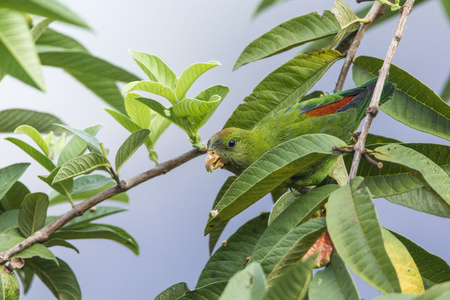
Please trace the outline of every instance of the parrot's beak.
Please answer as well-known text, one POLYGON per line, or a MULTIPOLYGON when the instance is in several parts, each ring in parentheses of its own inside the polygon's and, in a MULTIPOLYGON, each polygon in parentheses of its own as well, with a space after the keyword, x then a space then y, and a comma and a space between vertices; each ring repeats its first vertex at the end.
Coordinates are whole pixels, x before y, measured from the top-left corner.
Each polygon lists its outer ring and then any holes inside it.
POLYGON ((205 162, 205 166, 207 171, 212 173, 215 169, 225 166, 221 160, 220 156, 216 154, 212 151, 208 151, 207 156, 205 162))

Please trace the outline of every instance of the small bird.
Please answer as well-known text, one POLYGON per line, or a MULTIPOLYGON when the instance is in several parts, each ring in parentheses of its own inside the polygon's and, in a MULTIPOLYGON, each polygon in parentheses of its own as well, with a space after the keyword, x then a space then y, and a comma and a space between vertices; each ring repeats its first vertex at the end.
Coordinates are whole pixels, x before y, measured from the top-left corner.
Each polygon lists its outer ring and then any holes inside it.
MULTIPOLYGON (((351 140, 351 135, 358 127, 366 112, 371 100, 377 78, 374 78, 361 86, 333 94, 299 102, 288 108, 279 111, 265 118, 250 130, 235 128, 226 128, 220 131, 210 138, 207 143, 207 154, 205 165, 208 172, 221 167, 237 175, 241 173, 265 153, 280 144, 293 138, 307 134, 323 133, 335 136, 347 142, 351 140)), ((386 82, 384 86, 380 101, 380 105, 391 98, 395 90, 395 84, 386 82)), ((323 161, 312 166, 302 174, 294 175, 299 179, 309 176, 326 162, 323 161)))

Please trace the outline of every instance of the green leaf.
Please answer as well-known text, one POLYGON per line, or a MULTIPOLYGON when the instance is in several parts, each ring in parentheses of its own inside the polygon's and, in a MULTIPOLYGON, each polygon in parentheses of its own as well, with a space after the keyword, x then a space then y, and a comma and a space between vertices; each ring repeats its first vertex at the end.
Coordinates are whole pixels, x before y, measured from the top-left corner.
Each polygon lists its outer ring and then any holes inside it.
POLYGON ((79 250, 72 244, 62 239, 56 238, 51 238, 42 244, 47 248, 55 246, 61 246, 67 248, 72 249, 78 253, 79 255, 79 250))
POLYGON ((60 134, 65 131, 53 124, 55 123, 64 124, 60 119, 50 114, 30 110, 20 109, 8 109, 6 110, 0 111, 0 118, 2 121, 0 127, 0 132, 4 132, 9 133, 13 132, 18 126, 23 125, 28 125, 33 127, 41 133, 48 133, 52 131, 56 134, 60 134))
POLYGON ((121 112, 125 112, 123 97, 115 81, 107 78, 104 78, 89 74, 85 72, 80 72, 75 70, 71 70, 65 69, 71 75, 77 80, 112 107, 121 112))
POLYGON ((39 15, 52 19, 68 23, 82 27, 89 28, 87 24, 77 15, 74 13, 67 7, 60 3, 53 0, 0 0, 0 7, 3 7, 23 12, 28 13, 39 15))
POLYGON ((149 79, 153 81, 158 82, 174 91, 178 80, 176 75, 159 57, 147 53, 134 50, 129 51, 133 58, 139 66, 149 78, 149 79))
POLYGON ((250 43, 242 52, 234 65, 233 71, 248 63, 274 55, 286 51, 303 44, 312 41, 338 33, 341 29, 334 15, 329 11, 324 11, 323 15, 320 15, 316 12, 297 17, 278 25, 250 43))
MULTIPOLYGON (((226 222, 214 230, 209 234, 209 254, 211 255, 217 242, 226 226, 227 222, 226 222)), ((236 178, 236 176, 229 176, 222 186, 219 191, 216 197, 212 206, 212 210, 214 208, 219 201, 223 196, 224 194, 229 188, 236 178)))
POLYGON ((89 153, 75 158, 68 161, 63 164, 53 180, 53 184, 61 181, 94 171, 99 169, 111 167, 107 159, 102 155, 94 153, 89 153))
MULTIPOLYGON (((107 177, 99 174, 88 175, 79 177, 73 180, 73 188, 71 191, 71 196, 74 201, 87 199, 117 184, 111 177, 107 177)), ((52 191, 49 195, 50 206, 51 205, 68 202, 66 196, 56 192, 52 191)), ((107 199, 128 203, 129 199, 126 193, 121 193, 107 199)))
POLYGON ((369 283, 374 287, 384 293, 400 292, 400 287, 396 272, 385 249, 381 230, 369 191, 363 184, 363 179, 360 177, 355 177, 349 185, 344 186, 332 193, 329 199, 327 209, 327 223, 328 231, 335 247, 344 262, 361 278, 369 283))
POLYGON ((69 131, 80 138, 84 141, 85 141, 91 151, 101 155, 103 154, 102 150, 100 146, 100 142, 96 139, 94 135, 89 134, 88 132, 73 128, 69 126, 58 124, 56 124, 56 125, 69 131))
MULTIPOLYGON (((291 242, 285 244, 285 241, 290 240, 295 241, 290 248, 282 257, 278 262, 273 268, 268 277, 268 283, 270 284, 285 274, 287 270, 298 263, 302 261, 305 255, 308 251, 314 244, 323 234, 326 230, 326 225, 323 221, 322 226, 321 226, 316 229, 302 235, 300 238, 296 239, 299 231, 304 231, 300 229, 302 226, 297 227, 289 232, 279 243, 279 247, 274 248, 274 251, 280 251, 280 248, 285 248, 287 244, 290 244, 291 242)), ((320 218, 324 221, 326 218, 320 218)))
POLYGON ((145 80, 142 81, 134 81, 129 83, 122 89, 122 93, 125 94, 137 90, 144 91, 158 95, 163 97, 169 100, 171 104, 176 104, 176 98, 175 94, 172 89, 166 86, 159 82, 145 80))
POLYGON ((105 111, 109 114, 121 125, 127 130, 132 133, 141 129, 144 129, 139 126, 139 125, 135 123, 127 116, 123 114, 107 108, 105 108, 105 111))
POLYGON ((101 218, 121 212, 126 211, 126 209, 120 207, 102 206, 97 206, 95 210, 93 211, 89 210, 85 212, 82 216, 73 219, 63 226, 62 229, 73 229, 78 226, 81 225, 91 222, 100 218, 101 218))
POLYGON ((29 287, 30 288, 34 278, 34 274, 31 269, 26 266, 25 266, 21 269, 16 269, 16 273, 20 279, 23 287, 24 293, 25 295, 29 291, 29 287))
POLYGON ((19 209, 26 195, 30 193, 29 189, 21 182, 20 181, 16 181, 9 189, 3 197, 1 198, 0 203, 0 212, 2 211, 6 211, 15 209, 19 209))
POLYGON ((131 120, 141 128, 146 129, 150 127, 151 118, 155 115, 151 112, 150 108, 145 105, 139 101, 134 98, 138 97, 142 97, 141 95, 134 93, 128 93, 125 98, 125 105, 126 111, 131 120))
POLYGON ((362 19, 359 19, 348 5, 342 0, 337 0, 334 5, 331 11, 336 18, 339 24, 341 29, 335 37, 331 43, 330 48, 334 48, 347 34, 359 28, 359 23, 362 19))
POLYGON ((47 32, 48 26, 55 20, 48 19, 44 19, 38 22, 39 23, 34 24, 30 31, 34 41, 36 42, 42 35, 46 30, 47 32))
POLYGON ((284 108, 290 107, 309 91, 334 62, 342 58, 339 52, 332 50, 320 50, 298 55, 287 62, 264 78, 254 89, 252 93, 244 99, 244 103, 239 105, 225 124, 223 128, 236 127, 246 129, 251 129, 268 116, 284 108))
POLYGON ((13 164, 0 169, 0 199, 4 197, 11 188, 18 180, 23 174, 30 164, 28 163, 16 163, 18 164, 13 164))
POLYGON ((205 90, 200 93, 195 98, 201 100, 208 102, 214 100, 217 95, 221 97, 220 101, 215 102, 215 104, 210 107, 208 111, 204 114, 196 117, 191 116, 188 121, 191 123, 191 127, 194 131, 198 131, 210 118, 216 110, 217 108, 229 92, 229 88, 225 86, 220 85, 216 85, 205 90))
POLYGON ((331 184, 316 188, 306 194, 297 196, 295 201, 276 218, 268 227, 262 235, 255 247, 254 253, 252 255, 251 260, 262 261, 276 246, 290 230, 296 226, 305 222, 323 206, 327 200, 329 195, 339 187, 331 184))
MULTIPOLYGON (((26 259, 33 257, 39 257, 46 260, 57 262, 57 261, 53 253, 44 246, 38 243, 37 243, 13 255, 17 257, 21 258, 26 259)), ((4 233, 0 233, 0 239, 2 242, 0 245, 0 252, 4 252, 10 249, 25 240, 23 237, 15 235, 4 233)), ((28 259, 27 262, 28 265, 28 259)))
POLYGON ((139 247, 135 239, 131 235, 121 228, 112 225, 92 223, 88 223, 66 229, 61 229, 56 232, 51 236, 54 238, 69 239, 88 239, 92 238, 101 239, 108 239, 119 243, 130 249, 134 253, 137 255, 139 254, 139 247))
POLYGON ((211 61, 206 63, 196 63, 191 65, 183 71, 176 85, 175 92, 176 97, 178 101, 183 100, 181 99, 185 98, 186 93, 193 83, 204 73, 209 70, 213 68, 222 65, 216 61, 211 61))
POLYGON ((270 224, 287 208, 298 199, 301 195, 302 194, 294 189, 285 193, 276 201, 271 210, 268 223, 270 224))
POLYGON ((157 141, 161 135, 168 127, 171 123, 168 119, 158 114, 153 118, 153 119, 150 126, 150 131, 149 138, 151 146, 154 146, 157 141))
POLYGON ((179 117, 200 116, 207 113, 210 109, 220 103, 222 99, 219 95, 213 95, 208 101, 198 100, 200 99, 185 98, 173 106, 173 112, 179 117))
MULTIPOLYGON (((46 176, 41 175, 37 176, 43 181, 46 183, 53 189, 66 197, 71 191, 73 187, 73 179, 71 178, 55 183, 53 183, 53 181, 55 177, 58 173, 60 171, 61 167, 56 167, 50 174, 46 176)), ((65 198, 66 200, 67 202, 67 198, 65 198)))
POLYGON ((314 255, 306 260, 298 263, 287 270, 283 275, 279 277, 270 284, 267 296, 263 299, 268 300, 277 300, 275 299, 292 300, 303 299, 307 294, 309 285, 312 278, 312 272, 315 263, 316 255, 314 255))
MULTIPOLYGON (((76 135, 74 135, 68 143, 64 147, 58 159, 58 166, 60 166, 71 159, 75 158, 79 156, 85 152, 87 148, 86 142, 81 138, 76 135)), ((99 130, 103 125, 94 125, 96 126, 89 127, 84 130, 89 135, 95 136, 99 130)))
POLYGON ((223 292, 220 298, 222 300, 228 300, 243 299, 254 300, 263 299, 267 291, 267 285, 265 276, 263 271, 261 267, 258 263, 254 262, 249 264, 242 270, 237 273, 230 279, 223 292))
POLYGON ((334 253, 331 257, 330 262, 324 270, 321 270, 316 273, 309 287, 308 299, 313 300, 327 299, 340 300, 360 299, 357 289, 345 265, 337 253, 334 253))
MULTIPOLYGON (((39 90, 45 91, 45 85, 40 63, 28 25, 24 14, 6 9, 0 8, 0 57, 3 57, 0 61, 0 72, 8 74, 39 90)), ((5 6, 0 3, 0 7, 5 6)), ((1 1, 5 2, 6 0, 1 1)))
POLYGON ((27 125, 21 125, 15 129, 14 133, 23 133, 29 136, 40 148, 45 154, 47 157, 49 154, 49 149, 47 144, 40 134, 36 129, 31 126, 27 125))
POLYGON ((33 258, 28 260, 27 261, 27 266, 31 268, 33 271, 49 289, 57 299, 72 300, 81 300, 81 290, 75 275, 67 263, 57 257, 58 264, 51 261, 45 260, 38 258, 33 258))
POLYGON ((409 294, 390 294, 379 296, 373 300, 447 300, 450 296, 450 283, 446 282, 432 287, 424 292, 424 293, 419 295, 409 294))
POLYGON ((177 299, 177 298, 182 296, 188 291, 189 291, 187 284, 185 282, 181 282, 173 285, 162 292, 156 296, 154 300, 166 300, 177 299))
POLYGON ((255 245, 266 228, 267 225, 268 213, 262 214, 252 219, 239 228, 232 236, 227 239, 226 244, 221 246, 209 259, 201 273, 197 283, 196 288, 199 288, 215 282, 226 281, 230 279, 235 273, 242 269, 243 264, 251 255, 255 245))
MULTIPOLYGON (((380 108, 387 114, 398 121, 412 128, 435 135, 444 139, 450 140, 450 106, 447 104, 436 94, 432 90, 410 74, 394 65, 391 65, 389 73, 389 81, 396 84, 397 91, 393 98, 383 104, 380 108)), ((353 78, 356 84, 365 82, 368 79, 378 76, 378 70, 382 67, 383 60, 371 57, 361 56, 355 59, 353 66, 353 78)))
POLYGON ((147 129, 142 129, 131 134, 120 147, 117 152, 115 162, 116 172, 119 173, 119 171, 122 166, 134 153, 145 141, 148 136, 150 131, 147 129))
POLYGON ((19 209, 14 209, 3 212, 1 212, 0 217, 0 233, 4 233, 13 228, 17 228, 18 226, 18 221, 19 209))
POLYGON ((407 249, 409 253, 412 257, 420 272, 422 278, 433 284, 437 284, 446 282, 450 280, 450 265, 441 258, 437 256, 430 253, 410 240, 403 236, 397 233, 390 231, 407 249))
POLYGON ((47 194, 42 193, 31 193, 26 196, 20 209, 19 214, 19 226, 21 233, 27 237, 31 235, 38 230, 44 227, 47 214, 47 210, 49 202, 47 194))
POLYGON ((446 210, 450 213, 450 177, 446 172, 430 159, 422 154, 411 149, 398 144, 390 144, 375 148, 375 157, 381 160, 396 163, 407 169, 414 177, 421 181, 424 185, 436 198, 446 210))
POLYGON ((47 170, 50 172, 55 169, 56 166, 54 164, 48 157, 43 154, 38 150, 27 143, 21 140, 12 137, 8 137, 4 139, 16 145, 35 160, 47 170))
POLYGON ((219 299, 221 294, 227 283, 228 282, 218 282, 211 284, 195 290, 191 291, 187 291, 185 295, 181 297, 177 298, 177 300, 217 300, 219 299))
POLYGON ((419 294, 424 292, 424 286, 422 278, 418 268, 414 261, 412 257, 405 246, 391 233, 387 229, 383 228, 382 229, 383 238, 386 250, 391 261, 396 271, 401 289, 401 293, 410 293, 419 294))
POLYGON ((165 118, 179 127, 184 130, 187 131, 186 126, 182 119, 175 115, 173 111, 172 107, 167 108, 165 107, 157 101, 154 100, 149 98, 139 97, 141 98, 136 98, 136 99, 149 107, 153 111, 157 113, 161 116, 165 118))
POLYGON ((42 34, 36 41, 37 49, 41 46, 47 46, 59 48, 76 50, 88 52, 86 48, 83 45, 73 38, 49 28, 42 33, 42 34))
POLYGON ((218 210, 218 215, 209 219, 205 231, 205 235, 222 223, 232 218, 291 177, 315 163, 333 155, 331 149, 335 145, 339 147, 339 145, 343 146, 346 144, 336 137, 323 134, 314 134, 310 135, 304 135, 290 140, 277 146, 263 155, 254 163, 242 172, 214 209, 218 210))
POLYGON ((288 0, 261 0, 257 8, 254 13, 254 17, 255 16, 261 13, 261 12, 274 5, 280 3, 287 1, 288 0))
POLYGON ((448 1, 442 0, 440 1, 443 6, 445 11, 447 15, 447 17, 450 21, 450 3, 448 1))
MULTIPOLYGON (((448 103, 450 99, 450 76, 449 76, 446 83, 445 84, 443 89, 441 93, 441 96, 442 100, 448 103)), ((449 6, 450 8, 450 5, 449 6)))

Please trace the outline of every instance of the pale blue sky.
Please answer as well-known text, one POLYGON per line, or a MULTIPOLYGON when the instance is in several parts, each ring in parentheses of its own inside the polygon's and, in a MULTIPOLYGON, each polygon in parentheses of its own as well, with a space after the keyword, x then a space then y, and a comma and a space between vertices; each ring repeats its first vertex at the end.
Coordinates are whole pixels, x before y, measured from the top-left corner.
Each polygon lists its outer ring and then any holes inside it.
MULTIPOLYGON (((306 1, 293 0, 272 9, 252 20, 252 14, 258 1, 167 0, 163 1, 65 1, 64 2, 83 17, 95 31, 90 32, 60 23, 53 27, 75 37, 95 55, 106 59, 140 76, 145 77, 130 56, 127 50, 134 49, 158 55, 179 74, 191 63, 218 59, 223 65, 210 71, 192 87, 192 95, 203 89, 216 84, 230 86, 230 92, 214 116, 200 132, 205 140, 220 129, 235 108, 265 76, 295 54, 296 50, 245 66, 232 73, 232 67, 239 54, 249 42, 276 25, 295 16, 331 8, 334 0, 306 1)), ((137 257, 123 246, 104 240, 73 241, 82 253, 77 254, 71 250, 54 248, 54 253, 70 264, 78 277, 83 293, 83 299, 153 299, 157 294, 174 283, 185 281, 193 289, 200 273, 208 258, 208 239, 202 235, 209 210, 218 190, 229 173, 223 169, 208 175, 204 168, 204 157, 199 157, 165 175, 143 184, 129 192, 131 203, 127 205, 128 211, 99 221, 121 226, 136 238, 140 245, 141 255, 137 257)), ((3 108, 23 107, 55 113, 71 126, 81 128, 100 123, 105 124, 98 137, 114 154, 128 134, 101 109, 107 105, 59 69, 44 68, 48 94, 40 93, 10 78, 2 80, 3 108)), ((414 75, 438 93, 449 75, 450 24, 445 18, 439 1, 431 0, 413 11, 393 62, 414 75)), ((428 250, 450 262, 449 240, 437 238, 449 221, 388 203, 384 200, 375 200, 381 224, 411 239, 428 250)), ((385 135, 405 141, 446 143, 444 140, 409 129, 381 113, 375 120, 371 132, 385 135)), ((368 33, 357 53, 384 58, 395 26, 394 20, 368 33)), ((172 158, 190 149, 190 145, 180 128, 171 126, 158 143, 157 148, 161 162, 172 158)), ((233 220, 223 234, 223 240, 246 221, 264 210, 271 210, 271 199, 263 199, 233 220)), ((142 148, 121 170, 121 177, 126 178, 153 167, 142 148)), ((44 173, 44 169, 34 164, 23 180, 35 191, 48 191, 35 175, 44 173)), ((341 65, 339 61, 315 88, 332 92, 341 65)), ((36 279, 30 292, 24 299, 52 299, 52 294, 36 279)), ((361 297, 369 299, 379 294, 358 279, 361 297)), ((7 158, 2 166, 12 163, 8 153, 19 151, 7 142, 2 142, 1 153, 7 158)), ((14 161, 31 161, 25 154, 18 153, 14 161)), ((69 206, 59 206, 52 213, 62 213, 69 206)), ((353 82, 348 78, 345 88, 353 87, 353 82)), ((354 8, 359 7, 354 1, 347 1, 354 8)))

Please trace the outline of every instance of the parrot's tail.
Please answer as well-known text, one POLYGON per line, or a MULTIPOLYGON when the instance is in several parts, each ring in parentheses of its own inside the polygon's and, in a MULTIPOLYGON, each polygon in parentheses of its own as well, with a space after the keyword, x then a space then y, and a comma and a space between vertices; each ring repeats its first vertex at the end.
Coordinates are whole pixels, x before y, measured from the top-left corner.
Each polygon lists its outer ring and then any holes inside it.
MULTIPOLYGON (((349 90, 338 93, 344 98, 350 97, 354 96, 349 102, 335 112, 344 111, 352 108, 356 108, 357 112, 357 125, 355 131, 361 121, 365 117, 366 111, 370 104, 376 84, 378 77, 375 77, 362 85, 354 89, 349 90)), ((385 82, 379 103, 380 105, 384 103, 390 99, 394 95, 396 88, 396 84, 389 82, 385 82)))

